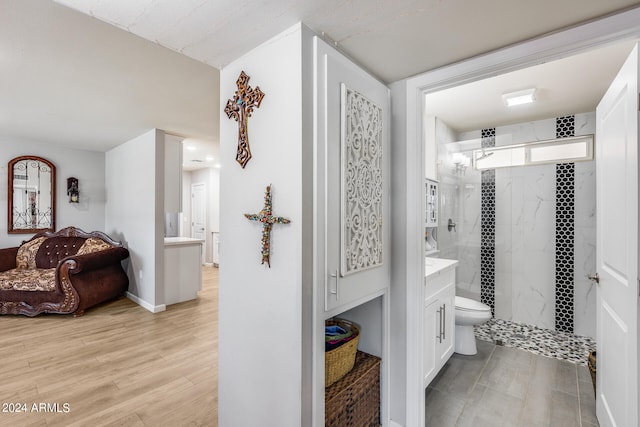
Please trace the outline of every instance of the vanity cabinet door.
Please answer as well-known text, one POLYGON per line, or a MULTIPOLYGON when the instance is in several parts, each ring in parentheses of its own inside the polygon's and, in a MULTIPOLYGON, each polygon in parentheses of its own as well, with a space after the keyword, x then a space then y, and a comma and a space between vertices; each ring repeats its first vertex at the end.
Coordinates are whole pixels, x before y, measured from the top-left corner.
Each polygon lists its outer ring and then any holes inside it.
POLYGON ((455 287, 453 283, 445 288, 439 295, 438 302, 439 308, 441 312, 439 319, 441 324, 440 337, 437 343, 436 358, 436 365, 441 368, 446 362, 452 354, 454 349, 455 317, 455 287))
POLYGON ((440 310, 439 299, 431 299, 425 305, 423 315, 423 341, 422 345, 423 377, 425 388, 437 373, 436 368, 436 352, 439 345, 437 341, 440 328, 440 310))
POLYGON ((422 331, 423 337, 422 355, 424 387, 426 388, 444 365, 452 354, 454 349, 455 319, 455 270, 451 269, 428 277, 424 287, 424 307, 422 331))

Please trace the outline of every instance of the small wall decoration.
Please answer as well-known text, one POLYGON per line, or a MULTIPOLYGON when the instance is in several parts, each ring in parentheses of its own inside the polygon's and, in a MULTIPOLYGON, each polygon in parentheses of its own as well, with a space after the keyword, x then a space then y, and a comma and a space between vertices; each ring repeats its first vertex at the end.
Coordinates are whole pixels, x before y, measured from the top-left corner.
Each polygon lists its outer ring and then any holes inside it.
POLYGON ((237 120, 239 129, 238 134, 238 144, 237 148, 236 161, 244 168, 252 156, 251 154, 248 135, 248 119, 255 108, 259 108, 262 100, 265 95, 257 85, 255 89, 250 87, 248 83, 250 78, 243 70, 236 82, 237 88, 233 98, 229 99, 224 110, 228 117, 237 120))
POLYGON ((271 184, 266 189, 264 201, 264 208, 257 214, 244 214, 246 218, 252 221, 258 221, 263 224, 262 239, 262 260, 261 264, 267 263, 270 269, 270 236, 273 224, 289 224, 291 220, 281 217, 272 216, 272 203, 271 184))
POLYGON ((341 237, 341 272, 343 276, 377 266, 382 265, 383 247, 383 214, 382 197, 383 192, 382 171, 382 138, 383 122, 382 109, 364 96, 342 84, 341 89, 341 141, 342 147, 341 166, 341 212, 342 216, 341 237))
POLYGON ((69 197, 69 203, 79 203, 79 196, 78 179, 74 177, 70 177, 68 178, 67 179, 67 194, 69 197))

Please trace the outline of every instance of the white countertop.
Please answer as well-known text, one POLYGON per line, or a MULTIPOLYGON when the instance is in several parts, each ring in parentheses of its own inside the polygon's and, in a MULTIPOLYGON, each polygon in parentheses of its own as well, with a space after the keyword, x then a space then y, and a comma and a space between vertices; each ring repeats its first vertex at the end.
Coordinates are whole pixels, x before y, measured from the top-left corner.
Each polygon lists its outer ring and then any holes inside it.
POLYGON ((452 260, 439 258, 435 258, 425 257, 425 278, 442 272, 455 267, 458 265, 458 260, 452 260))
POLYGON ((185 237, 165 237, 164 242, 165 246, 189 245, 194 245, 204 243, 204 239, 200 239, 185 237))

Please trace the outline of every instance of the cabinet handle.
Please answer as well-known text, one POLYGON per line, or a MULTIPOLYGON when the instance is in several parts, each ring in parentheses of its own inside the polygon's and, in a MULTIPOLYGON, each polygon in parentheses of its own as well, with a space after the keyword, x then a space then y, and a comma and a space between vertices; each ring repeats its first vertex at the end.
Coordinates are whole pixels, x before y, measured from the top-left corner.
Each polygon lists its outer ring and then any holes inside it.
POLYGON ((439 312, 440 310, 440 342, 444 341, 443 340, 443 328, 444 320, 443 322, 444 314, 444 305, 440 308, 439 312))
POLYGON ((442 309, 443 314, 442 315, 442 335, 443 335, 442 339, 445 340, 446 340, 446 304, 443 304, 442 309))
POLYGON ((335 291, 330 291, 330 293, 336 296, 336 300, 339 300, 339 276, 338 271, 336 268, 335 273, 331 274, 331 278, 335 278, 335 291))
POLYGON ((439 332, 437 336, 436 337, 439 343, 442 343, 442 308, 440 308, 437 310, 439 317, 439 332))

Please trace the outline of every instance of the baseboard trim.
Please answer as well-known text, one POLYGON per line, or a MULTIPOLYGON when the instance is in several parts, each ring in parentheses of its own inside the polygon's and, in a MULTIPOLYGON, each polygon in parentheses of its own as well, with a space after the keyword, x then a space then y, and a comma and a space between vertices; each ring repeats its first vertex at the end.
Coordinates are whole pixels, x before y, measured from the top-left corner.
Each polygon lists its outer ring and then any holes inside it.
POLYGON ((127 291, 126 293, 126 297, 149 311, 153 313, 158 313, 166 310, 166 305, 164 304, 159 305, 155 306, 133 294, 127 291))
POLYGON ((389 427, 404 427, 394 421, 390 420, 389 423, 389 427))

